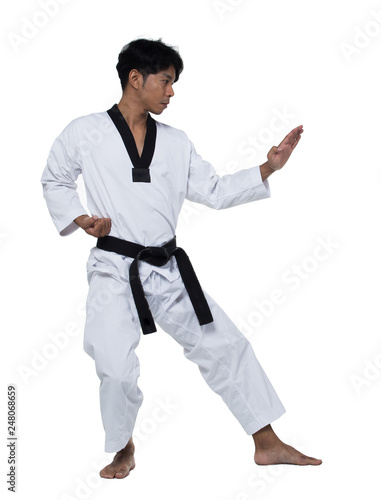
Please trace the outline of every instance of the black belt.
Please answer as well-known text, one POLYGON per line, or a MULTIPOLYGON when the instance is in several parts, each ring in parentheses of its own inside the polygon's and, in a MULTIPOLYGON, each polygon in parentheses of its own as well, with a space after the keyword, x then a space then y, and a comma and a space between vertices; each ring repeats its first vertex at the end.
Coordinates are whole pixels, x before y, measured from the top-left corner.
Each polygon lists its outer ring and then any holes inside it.
POLYGON ((138 264, 139 259, 145 261, 155 266, 160 267, 167 263, 173 254, 175 256, 183 282, 188 293, 198 319, 200 325, 208 324, 214 321, 209 307, 194 270, 189 258, 183 249, 176 246, 176 236, 161 247, 143 246, 136 243, 124 240, 111 236, 105 236, 98 238, 96 247, 104 250, 111 251, 134 259, 130 266, 129 273, 130 284, 143 333, 144 334, 152 333, 157 331, 155 325, 144 291, 139 275, 138 264))

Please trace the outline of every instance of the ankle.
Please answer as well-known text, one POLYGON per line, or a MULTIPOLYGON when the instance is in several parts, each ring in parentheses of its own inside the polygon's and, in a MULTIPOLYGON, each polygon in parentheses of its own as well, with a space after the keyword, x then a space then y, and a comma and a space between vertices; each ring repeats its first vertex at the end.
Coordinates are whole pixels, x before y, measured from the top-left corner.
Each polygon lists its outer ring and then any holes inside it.
POLYGON ((257 451, 261 450, 265 450, 273 447, 277 445, 281 442, 269 424, 252 435, 255 445, 257 451))
POLYGON ((134 452, 135 450, 135 446, 133 442, 132 438, 132 436, 126 445, 124 449, 125 450, 131 451, 134 452))

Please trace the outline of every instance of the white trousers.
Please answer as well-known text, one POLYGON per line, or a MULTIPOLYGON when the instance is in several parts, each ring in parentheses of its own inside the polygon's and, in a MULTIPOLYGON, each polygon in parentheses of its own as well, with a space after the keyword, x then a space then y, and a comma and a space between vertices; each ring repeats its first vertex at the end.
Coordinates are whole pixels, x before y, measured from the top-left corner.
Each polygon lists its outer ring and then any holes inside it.
MULTIPOLYGON (((211 389, 221 396, 223 400, 242 426, 245 432, 250 435, 281 416, 286 411, 257 359, 250 343, 215 301, 203 290, 214 319, 212 323, 200 326, 187 292, 180 276, 171 281, 155 271, 151 265, 152 270, 142 281, 144 289, 155 323, 182 345, 185 357, 197 364, 203 377, 211 389)), ((110 271, 105 267, 95 265, 88 268, 89 291, 87 301, 87 312, 83 348, 95 361, 96 372, 100 380, 100 402, 102 422, 105 432, 105 452, 116 452, 124 447, 132 435, 138 412, 144 397, 136 382, 140 374, 140 363, 135 351, 142 335, 136 308, 127 276, 118 276, 114 269, 110 271)))

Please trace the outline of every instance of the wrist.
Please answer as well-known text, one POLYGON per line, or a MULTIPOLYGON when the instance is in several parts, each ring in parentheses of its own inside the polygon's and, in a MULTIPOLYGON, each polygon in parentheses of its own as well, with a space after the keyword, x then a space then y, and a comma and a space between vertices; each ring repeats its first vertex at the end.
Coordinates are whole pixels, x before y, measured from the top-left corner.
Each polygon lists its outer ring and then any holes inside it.
POLYGON ((260 165, 260 170, 262 178, 262 181, 265 181, 275 170, 271 168, 268 161, 267 160, 264 164, 260 165))

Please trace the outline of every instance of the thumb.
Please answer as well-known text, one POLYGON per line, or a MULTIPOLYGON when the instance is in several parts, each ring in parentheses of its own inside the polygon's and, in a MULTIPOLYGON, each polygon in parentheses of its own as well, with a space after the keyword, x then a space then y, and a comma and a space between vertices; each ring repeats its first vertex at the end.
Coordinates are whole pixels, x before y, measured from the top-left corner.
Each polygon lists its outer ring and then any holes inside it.
POLYGON ((82 227, 83 229, 87 229, 93 226, 94 224, 98 219, 98 217, 97 216, 93 216, 91 217, 87 216, 81 221, 82 223, 82 227))

